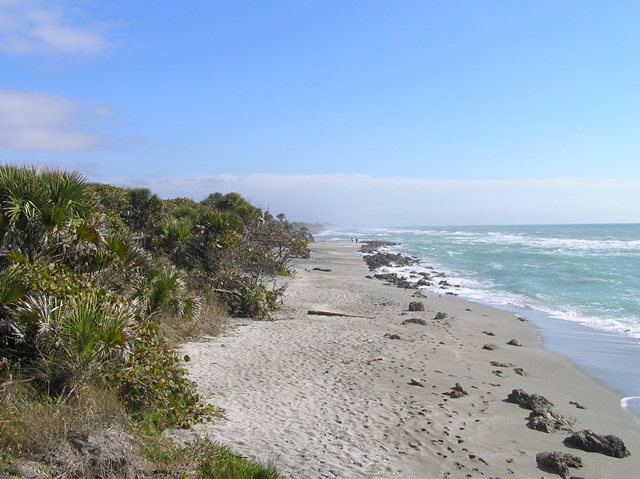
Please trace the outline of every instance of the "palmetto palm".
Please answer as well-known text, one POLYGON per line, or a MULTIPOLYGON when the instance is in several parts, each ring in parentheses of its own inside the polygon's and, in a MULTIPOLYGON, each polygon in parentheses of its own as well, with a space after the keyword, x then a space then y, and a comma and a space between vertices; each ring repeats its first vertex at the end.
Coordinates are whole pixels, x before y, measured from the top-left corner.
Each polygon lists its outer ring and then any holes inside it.
POLYGON ((18 167, 7 165, 0 165, 0 246, 4 253, 14 252, 22 255, 30 262, 43 258, 60 262, 76 261, 102 243, 102 228, 100 216, 86 186, 86 181, 77 173, 68 173, 53 169, 38 170, 33 167, 18 167))

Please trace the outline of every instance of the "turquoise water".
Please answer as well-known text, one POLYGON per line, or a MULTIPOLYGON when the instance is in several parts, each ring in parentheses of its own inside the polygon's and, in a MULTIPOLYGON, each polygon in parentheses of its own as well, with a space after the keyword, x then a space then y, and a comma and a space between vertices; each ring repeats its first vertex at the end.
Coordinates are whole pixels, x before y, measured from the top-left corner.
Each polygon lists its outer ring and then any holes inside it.
MULTIPOLYGON (((320 240, 349 241, 353 238, 390 241, 402 244, 388 249, 417 256, 422 261, 418 267, 388 269, 403 274, 429 266, 445 274, 447 282, 457 287, 441 287, 437 283, 424 289, 432 292, 456 294, 463 298, 511 310, 526 317, 540 328, 544 346, 563 354, 602 382, 628 396, 640 396, 640 238, 640 224, 617 225, 560 225, 384 228, 347 227, 327 230, 316 236, 320 240)), ((628 400, 625 404, 640 402, 628 400)))

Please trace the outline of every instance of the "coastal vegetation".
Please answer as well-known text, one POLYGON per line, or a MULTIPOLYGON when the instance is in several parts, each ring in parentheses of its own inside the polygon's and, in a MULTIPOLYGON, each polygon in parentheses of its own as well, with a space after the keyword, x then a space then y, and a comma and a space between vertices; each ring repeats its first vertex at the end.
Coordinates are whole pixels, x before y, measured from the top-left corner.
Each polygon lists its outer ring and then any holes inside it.
POLYGON ((224 414, 200 397, 183 364, 190 358, 177 356, 176 347, 183 341, 206 334, 220 334, 226 315, 264 318, 279 307, 284 290, 274 279, 290 273, 291 259, 308 255, 307 244, 312 237, 307 227, 296 228, 280 213, 277 218, 253 205, 237 193, 213 193, 199 203, 185 198, 163 200, 146 188, 124 188, 87 182, 79 173, 4 165, 0 167, 0 449, 2 469, 20 477, 30 467, 52 476, 64 469, 66 477, 159 477, 278 477, 272 466, 266 468, 233 456, 228 450, 206 441, 188 450, 172 444, 160 433, 168 428, 185 428, 224 414))

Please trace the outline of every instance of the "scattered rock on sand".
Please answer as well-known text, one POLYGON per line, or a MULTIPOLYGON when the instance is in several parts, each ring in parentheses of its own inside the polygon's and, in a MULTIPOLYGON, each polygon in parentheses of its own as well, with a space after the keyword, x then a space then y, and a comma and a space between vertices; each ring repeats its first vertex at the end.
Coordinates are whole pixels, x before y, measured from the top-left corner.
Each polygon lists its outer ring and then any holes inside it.
POLYGON ((507 344, 509 345, 521 347, 523 346, 519 341, 515 339, 511 339, 507 344))
POLYGON ((581 430, 565 438, 563 443, 574 446, 588 452, 597 452, 609 456, 618 458, 622 458, 632 455, 629 451, 622 440, 616 436, 612 435, 608 435, 604 436, 597 434, 590 430, 581 430))
POLYGON ((469 394, 466 390, 460 383, 456 383, 454 387, 452 389, 452 393, 450 393, 451 397, 457 397, 467 396, 469 394), (456 392, 455 396, 454 395, 456 392))
POLYGON ((504 377, 504 372, 502 370, 498 369, 492 371, 493 374, 499 377, 504 377))
POLYGON ((584 406, 574 401, 569 401, 570 406, 571 405, 573 405, 578 409, 587 409, 584 406))
POLYGON ((434 318, 434 319, 438 320, 445 319, 447 317, 446 313, 438 312, 437 312, 434 318))
POLYGON ((516 367, 516 365, 511 363, 504 363, 497 361, 491 361, 490 364, 495 367, 505 368, 516 367))
POLYGON ((512 370, 517 374, 521 376, 526 377, 527 375, 526 371, 522 368, 517 367, 512 370))
POLYGON ((529 422, 528 425, 531 429, 547 433, 552 433, 557 430, 560 429, 570 430, 569 426, 573 425, 575 421, 567 419, 563 416, 550 409, 545 409, 532 411, 528 417, 529 422))
POLYGON ((388 334, 388 333, 383 336, 387 338, 388 339, 397 340, 401 340, 402 338, 397 334, 388 334))
POLYGON ((538 453, 536 456, 536 462, 540 465, 551 468, 558 472, 563 478, 567 478, 569 475, 569 467, 574 468, 582 468, 582 458, 569 454, 556 451, 554 452, 548 452, 538 453))
POLYGON ((526 409, 533 410, 541 410, 550 409, 554 406, 552 402, 547 399, 543 396, 536 394, 529 394, 520 389, 514 389, 507 397, 507 401, 513 403, 517 404, 526 409))
POLYGON ((420 302, 410 302, 408 308, 409 311, 425 311, 425 308, 424 303, 420 302))
POLYGON ((495 333, 488 331, 483 331, 482 330, 483 334, 490 336, 495 336, 495 333))
POLYGON ((482 349, 489 350, 495 350, 499 347, 495 344, 488 343, 483 346, 482 349))
POLYGON ((414 324, 425 325, 427 324, 425 320, 421 318, 410 318, 405 320, 400 324, 404 325, 409 324, 414 324))
MULTIPOLYGON (((420 291, 416 291, 416 292, 412 294, 412 297, 423 298, 427 298, 427 295, 426 295, 420 291)), ((420 283, 419 281, 418 284, 420 283)))
POLYGON ((419 379, 415 378, 411 378, 409 382, 410 385, 418 386, 421 387, 425 387, 424 383, 419 379))

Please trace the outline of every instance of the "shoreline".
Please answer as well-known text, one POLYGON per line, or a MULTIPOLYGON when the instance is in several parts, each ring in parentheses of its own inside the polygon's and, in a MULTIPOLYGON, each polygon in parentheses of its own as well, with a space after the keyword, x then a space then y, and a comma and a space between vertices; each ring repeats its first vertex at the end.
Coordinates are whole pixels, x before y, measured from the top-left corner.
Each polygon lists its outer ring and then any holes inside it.
POLYGON ((194 432, 229 445, 235 453, 265 461, 273 461, 286 478, 478 477, 560 477, 536 465, 536 453, 561 451, 582 457, 584 470, 570 470, 574 476, 636 478, 640 455, 640 420, 631 412, 620 407, 622 396, 597 382, 562 356, 542 348, 537 327, 517 320, 514 313, 452 297, 426 293, 428 298, 412 298, 414 291, 385 286, 379 281, 365 278, 367 267, 352 243, 318 242, 311 244, 311 260, 296 260, 296 277, 283 280, 288 287, 283 309, 269 322, 240 321, 233 335, 185 345, 184 350, 192 359, 188 367, 202 394, 227 411, 227 421, 195 427, 194 432), (567 432, 544 433, 527 428, 528 411, 504 400, 514 388, 543 395, 554 403, 557 413, 577 419, 573 430, 590 429, 599 434, 612 434, 621 438, 633 455, 622 460, 566 447, 562 442, 567 432), (322 310, 349 314, 356 317, 309 316, 308 310, 322 310), (406 310, 410 301, 423 301, 426 311, 410 312, 406 310), (458 382, 469 395, 455 399, 449 395, 458 382), (499 346, 494 350, 481 349, 486 342, 499 346), (402 321, 413 318, 424 320, 425 325, 402 321), (515 366, 525 369, 526 377, 515 373, 515 366), (510 365, 506 367, 491 366, 491 360, 510 365), (516 338, 523 347, 506 344, 516 338), (445 313, 444 319, 434 319, 436 313, 445 313), (410 384, 415 378, 422 386, 410 384), (572 402, 586 407, 578 410, 572 402))

